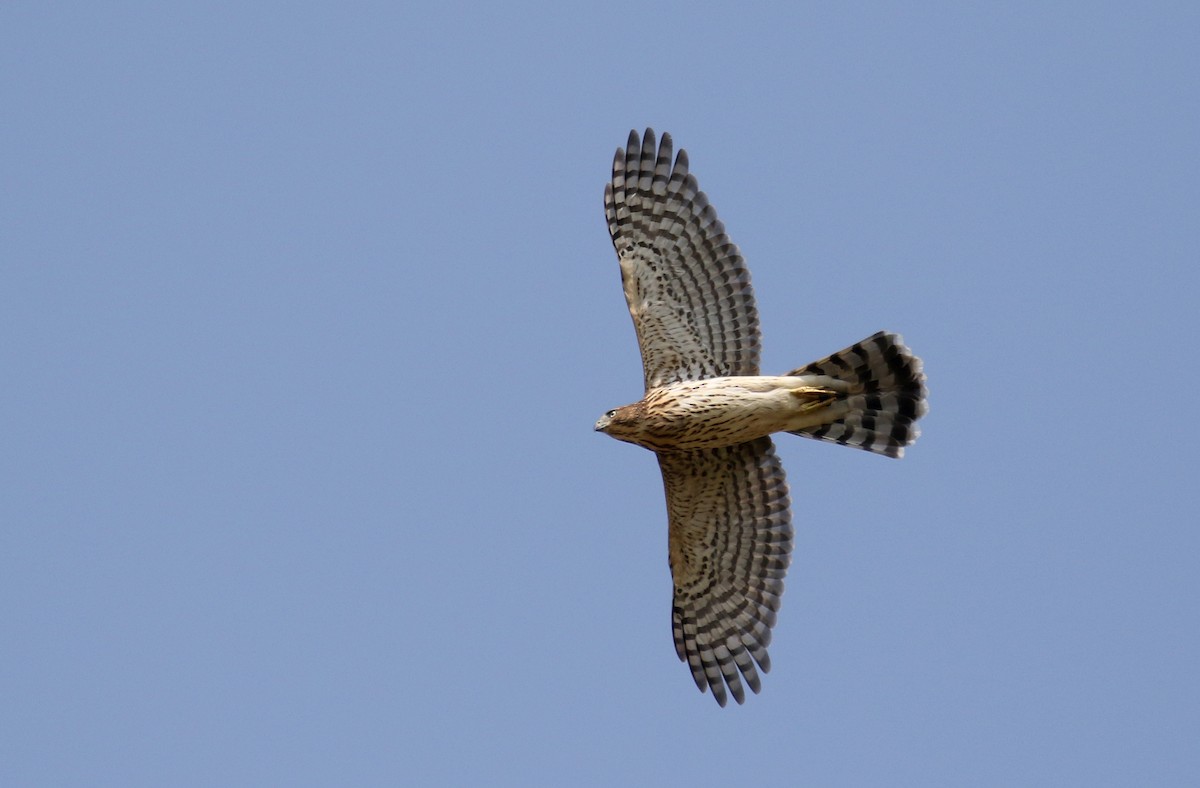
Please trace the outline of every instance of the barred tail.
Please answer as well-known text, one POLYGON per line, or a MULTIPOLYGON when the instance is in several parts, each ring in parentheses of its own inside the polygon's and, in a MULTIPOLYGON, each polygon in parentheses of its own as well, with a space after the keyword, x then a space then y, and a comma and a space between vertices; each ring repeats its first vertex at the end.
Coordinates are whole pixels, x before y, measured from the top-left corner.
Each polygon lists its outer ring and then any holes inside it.
POLYGON ((848 445, 892 457, 902 457, 904 447, 914 442, 920 433, 915 423, 927 410, 925 381, 921 361, 903 344, 900 336, 885 332, 878 333, 828 357, 787 373, 791 376, 820 376, 834 379, 849 387, 847 393, 839 394, 827 410, 834 420, 815 426, 796 430, 792 434, 848 445))

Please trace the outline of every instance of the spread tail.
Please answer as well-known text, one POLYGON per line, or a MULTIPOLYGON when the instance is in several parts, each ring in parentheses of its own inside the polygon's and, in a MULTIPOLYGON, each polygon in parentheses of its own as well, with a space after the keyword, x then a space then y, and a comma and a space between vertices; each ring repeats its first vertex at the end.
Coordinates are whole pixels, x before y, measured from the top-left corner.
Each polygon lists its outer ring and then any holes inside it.
POLYGON ((878 333, 828 357, 787 373, 791 376, 812 376, 832 379, 838 383, 834 388, 840 391, 827 409, 831 419, 819 425, 795 430, 791 434, 839 443, 892 457, 902 457, 904 447, 914 442, 920 434, 915 422, 927 412, 925 380, 921 362, 903 343, 900 336, 885 332, 878 333))

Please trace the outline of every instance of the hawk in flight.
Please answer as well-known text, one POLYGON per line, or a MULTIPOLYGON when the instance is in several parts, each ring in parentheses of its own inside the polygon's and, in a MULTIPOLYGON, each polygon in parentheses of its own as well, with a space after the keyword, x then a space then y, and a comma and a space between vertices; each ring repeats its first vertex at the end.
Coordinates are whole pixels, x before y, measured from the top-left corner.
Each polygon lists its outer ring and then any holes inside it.
POLYGON ((669 524, 669 560, 673 581, 672 627, 676 650, 702 692, 709 689, 722 707, 730 694, 742 704, 746 685, 756 694, 770 665, 767 649, 780 604, 792 543, 788 490, 770 435, 781 431, 897 457, 919 436, 915 423, 926 411, 923 366, 895 334, 879 332, 837 353, 777 377, 759 374, 760 334, 748 269, 690 170, 685 150, 672 159, 672 139, 665 133, 658 145, 652 129, 641 139, 632 131, 625 149, 617 149, 605 195, 605 211, 643 361, 645 392, 641 401, 606 412, 594 429, 656 452, 663 477, 669 524))

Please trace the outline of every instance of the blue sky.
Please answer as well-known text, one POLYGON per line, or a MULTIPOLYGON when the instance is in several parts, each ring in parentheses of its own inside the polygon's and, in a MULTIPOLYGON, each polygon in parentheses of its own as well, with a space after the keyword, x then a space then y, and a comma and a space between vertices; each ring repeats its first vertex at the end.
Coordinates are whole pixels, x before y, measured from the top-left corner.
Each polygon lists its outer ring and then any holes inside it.
POLYGON ((1200 539, 1194 427, 1184 405, 1200 387, 1194 336, 1200 292, 1200 14, 1192 4, 623 4, 7 4, 0 12, 0 244, 0 470, 0 781, 6 785, 649 785, 1012 786, 1194 785, 1200 768, 1200 539), (777 442, 792 485, 797 545, 762 694, 726 710, 699 694, 672 650, 662 486, 652 454, 592 433, 600 412, 640 397, 640 362, 600 202, 613 150, 644 125, 671 132, 750 264, 764 330, 764 370, 782 372, 883 329, 900 332, 926 363, 932 402, 922 438, 901 462, 785 436, 777 442))

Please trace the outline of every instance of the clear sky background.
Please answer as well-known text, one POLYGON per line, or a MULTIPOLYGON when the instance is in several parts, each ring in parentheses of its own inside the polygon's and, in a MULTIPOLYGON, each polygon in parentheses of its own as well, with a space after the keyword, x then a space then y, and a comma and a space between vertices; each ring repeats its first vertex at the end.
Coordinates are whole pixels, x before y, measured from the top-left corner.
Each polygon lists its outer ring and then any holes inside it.
POLYGON ((414 3, 5 3, 0 13, 0 245, 0 785, 446 785, 1185 786, 1200 780, 1200 501, 1193 406, 1200 384, 1200 7, 1193 3, 838 4, 414 3), (784 435, 778 442, 793 492, 797 546, 762 694, 725 710, 698 693, 671 645, 664 503, 654 456, 592 432, 600 412, 641 397, 640 362, 601 208, 613 150, 644 125, 672 133, 752 268, 764 329, 764 370, 781 372, 888 328, 924 357, 932 399, 922 438, 901 462, 784 435))

